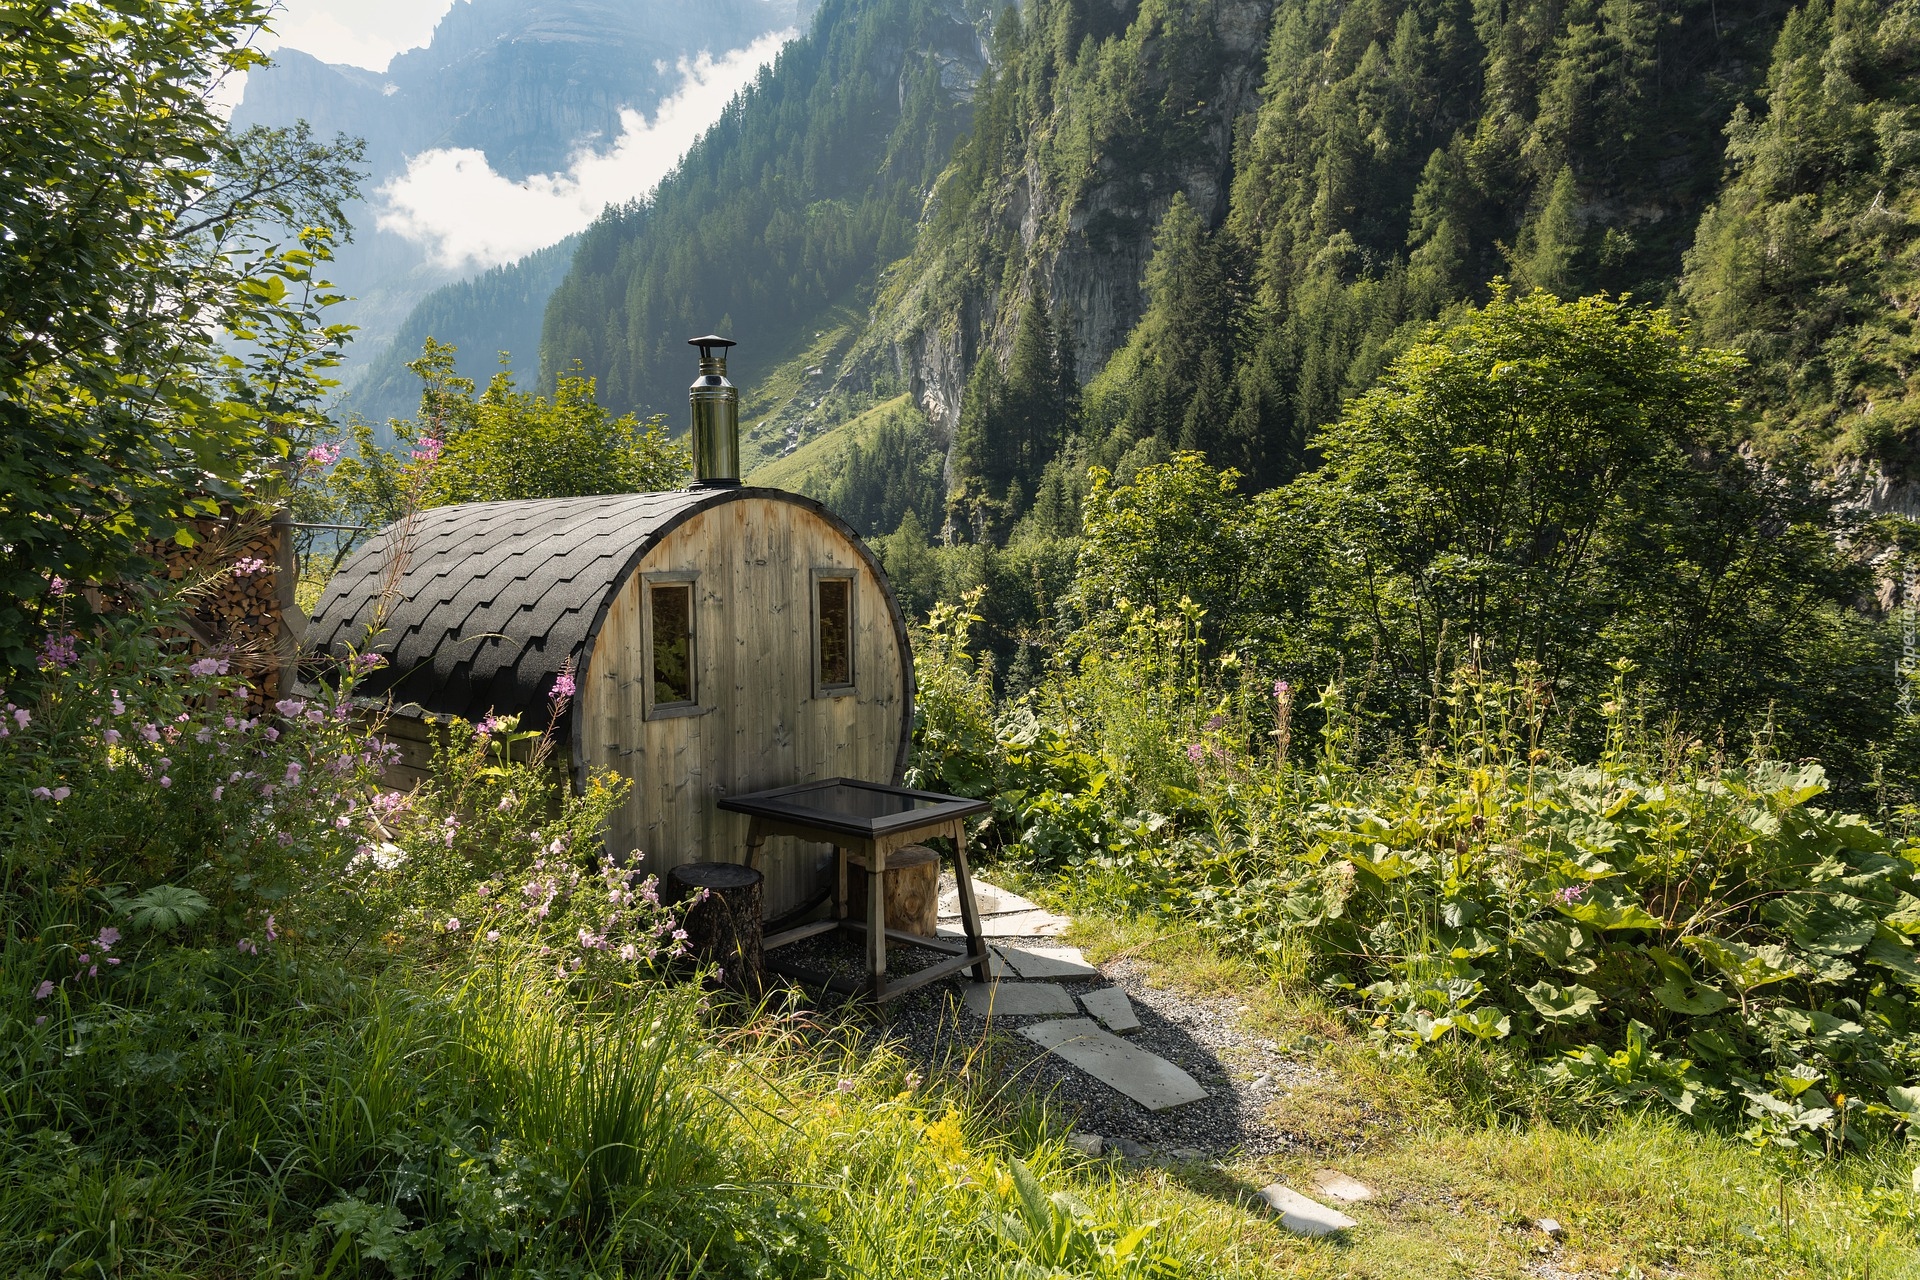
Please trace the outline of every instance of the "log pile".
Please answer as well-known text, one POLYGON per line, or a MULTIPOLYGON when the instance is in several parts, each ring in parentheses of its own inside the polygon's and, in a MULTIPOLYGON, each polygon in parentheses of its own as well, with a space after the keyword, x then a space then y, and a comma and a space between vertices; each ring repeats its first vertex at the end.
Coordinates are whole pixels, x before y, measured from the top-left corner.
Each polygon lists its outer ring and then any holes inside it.
POLYGON ((303 619, 294 600, 296 578, 290 525, 283 516, 239 515, 224 509, 221 516, 196 520, 194 545, 185 546, 171 539, 152 541, 144 551, 158 563, 157 575, 179 592, 184 612, 181 625, 162 629, 163 638, 183 641, 192 655, 223 657, 251 686, 248 715, 265 715, 274 702, 291 694, 303 619))

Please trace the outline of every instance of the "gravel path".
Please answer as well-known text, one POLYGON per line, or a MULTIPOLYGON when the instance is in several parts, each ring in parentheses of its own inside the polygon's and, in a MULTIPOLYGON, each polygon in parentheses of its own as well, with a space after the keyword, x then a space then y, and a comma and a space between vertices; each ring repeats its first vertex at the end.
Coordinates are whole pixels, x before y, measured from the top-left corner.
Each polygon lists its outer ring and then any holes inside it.
MULTIPOLYGON (((960 1003, 964 979, 950 980, 898 999, 879 1011, 810 989, 808 999, 817 1009, 839 1008, 892 1038, 931 1075, 952 1070, 971 1054, 975 1068, 1025 1088, 1071 1118, 1076 1132, 1097 1135, 1127 1158, 1171 1160, 1270 1155, 1293 1148, 1296 1142, 1264 1116, 1278 1092, 1311 1085, 1319 1078, 1315 1069, 1242 1026, 1243 1005, 1231 998, 1206 998, 1147 986, 1145 965, 1126 959, 1103 966, 1100 979, 1060 980, 1060 985, 1076 995, 1110 985, 1125 989, 1143 1026, 1125 1039, 1182 1067, 1208 1091, 1207 1099, 1155 1114, 1017 1034, 1020 1027, 1047 1019, 998 1015, 989 1020, 967 1014, 960 1003)), ((781 958, 832 972, 859 973, 858 944, 830 936, 782 949, 781 958)), ((889 968, 902 975, 937 958, 934 952, 889 947, 889 968)), ((1046 947, 1052 940, 1036 939, 1032 946, 1046 947)))

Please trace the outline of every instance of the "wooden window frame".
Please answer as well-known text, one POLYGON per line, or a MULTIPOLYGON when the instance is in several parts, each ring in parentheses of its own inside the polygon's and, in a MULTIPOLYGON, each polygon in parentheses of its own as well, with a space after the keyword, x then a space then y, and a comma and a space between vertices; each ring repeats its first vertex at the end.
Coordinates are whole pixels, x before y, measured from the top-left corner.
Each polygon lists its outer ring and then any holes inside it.
POLYGON ((642 576, 642 597, 641 602, 644 718, 649 721, 705 714, 710 708, 701 704, 699 593, 697 570, 644 572, 642 576), (688 665, 693 697, 691 701, 663 703, 656 702, 654 688, 654 611, 652 607, 652 594, 655 586, 683 586, 689 590, 688 633, 688 665))
POLYGON ((811 678, 814 696, 817 700, 857 695, 860 671, 857 656, 858 619, 857 615, 858 573, 856 569, 829 566, 813 568, 810 579, 810 612, 812 616, 811 678), (848 582, 847 619, 847 652, 849 679, 844 683, 828 685, 822 682, 822 616, 820 594, 820 584, 828 579, 848 582))

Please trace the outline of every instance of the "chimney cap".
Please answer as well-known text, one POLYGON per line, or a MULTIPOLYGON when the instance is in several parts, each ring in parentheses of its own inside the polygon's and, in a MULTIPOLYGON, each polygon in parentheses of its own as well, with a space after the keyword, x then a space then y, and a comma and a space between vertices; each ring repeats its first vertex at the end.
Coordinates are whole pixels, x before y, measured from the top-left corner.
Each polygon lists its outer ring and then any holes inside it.
POLYGON ((716 347, 724 349, 737 345, 733 340, 711 334, 706 336, 687 339, 688 345, 700 347, 704 355, 708 348, 716 347))

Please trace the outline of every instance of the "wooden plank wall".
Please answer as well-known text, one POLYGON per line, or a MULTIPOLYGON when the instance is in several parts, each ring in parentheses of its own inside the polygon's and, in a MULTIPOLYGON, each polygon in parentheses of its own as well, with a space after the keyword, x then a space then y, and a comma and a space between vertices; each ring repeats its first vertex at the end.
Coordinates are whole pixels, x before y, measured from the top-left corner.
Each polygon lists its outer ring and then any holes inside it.
MULTIPOLYGON (((892 782, 903 723, 903 654, 880 582, 857 549, 821 517, 792 503, 742 498, 699 513, 666 537, 619 592, 594 646, 580 690, 584 756, 589 767, 610 767, 635 781, 634 791, 610 825, 606 847, 618 857, 638 850, 655 873, 689 861, 742 861, 747 819, 715 809, 718 796, 837 776, 892 782), (696 573, 695 657, 700 714, 645 719, 645 684, 651 665, 643 646, 642 575, 654 572, 696 573), (855 694, 814 697, 812 576, 816 569, 849 570, 855 579, 855 694)), ((766 913, 770 920, 805 903, 825 885, 831 850, 782 838, 769 841, 764 852, 766 913)))

